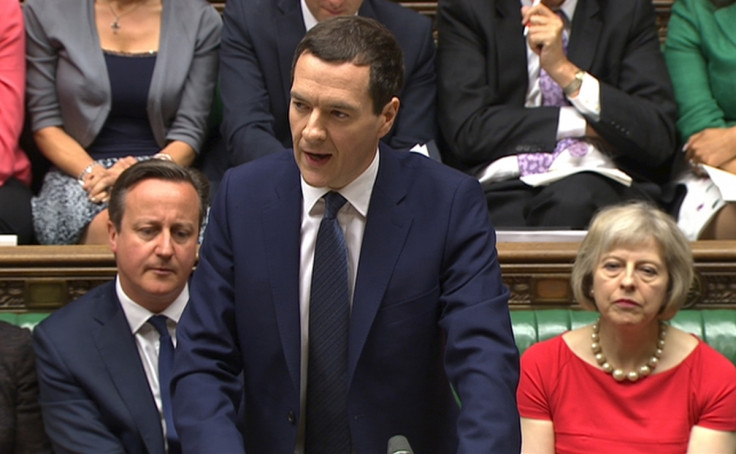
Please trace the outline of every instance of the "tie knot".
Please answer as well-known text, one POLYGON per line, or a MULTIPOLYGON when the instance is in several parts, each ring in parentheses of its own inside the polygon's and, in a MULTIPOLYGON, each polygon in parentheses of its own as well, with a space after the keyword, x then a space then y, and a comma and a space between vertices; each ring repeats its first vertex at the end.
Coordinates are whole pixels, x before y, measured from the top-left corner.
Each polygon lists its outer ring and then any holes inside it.
POLYGON ((161 337, 168 337, 169 335, 167 324, 168 317, 164 315, 154 315, 149 319, 149 323, 154 326, 154 327, 158 332, 161 337))
POLYGON ((333 219, 336 217, 337 213, 342 206, 346 203, 346 199, 340 194, 337 192, 331 191, 323 196, 326 204, 326 208, 324 218, 329 219, 333 219))

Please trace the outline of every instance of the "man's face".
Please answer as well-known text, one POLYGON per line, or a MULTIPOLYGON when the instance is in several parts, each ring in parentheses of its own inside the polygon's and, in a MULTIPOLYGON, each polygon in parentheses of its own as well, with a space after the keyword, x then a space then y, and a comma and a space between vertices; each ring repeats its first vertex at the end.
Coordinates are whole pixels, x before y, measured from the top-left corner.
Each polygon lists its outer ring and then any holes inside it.
POLYGON ((119 232, 110 221, 108 228, 111 249, 115 253, 121 286, 127 295, 139 304, 156 314, 164 309, 177 297, 184 287, 195 263, 199 225, 199 199, 195 189, 190 183, 148 179, 140 182, 130 188, 125 198, 125 208, 119 232))
POLYGON ((355 15, 359 9, 363 1, 364 0, 305 0, 306 5, 312 14, 319 22, 331 17, 340 16, 355 15))
POLYGON ((327 63, 309 53, 303 53, 295 65, 289 114, 295 158, 304 179, 310 186, 340 189, 358 177, 371 163, 376 153, 378 142, 391 128, 399 108, 399 98, 393 98, 383 109, 380 115, 375 114, 369 92, 370 66, 357 66, 351 63, 327 63))

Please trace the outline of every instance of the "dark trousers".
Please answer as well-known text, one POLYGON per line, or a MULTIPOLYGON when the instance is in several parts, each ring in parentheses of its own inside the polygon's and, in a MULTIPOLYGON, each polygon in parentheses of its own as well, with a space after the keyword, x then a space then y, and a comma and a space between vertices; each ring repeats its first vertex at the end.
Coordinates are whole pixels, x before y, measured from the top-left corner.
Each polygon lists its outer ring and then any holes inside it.
POLYGON ((651 183, 634 183, 628 187, 593 172, 581 172, 564 178, 547 186, 531 187, 518 180, 511 180, 484 185, 485 194, 491 219, 495 228, 499 229, 539 227, 549 229, 586 229, 591 218, 600 208, 629 200, 645 200, 657 205, 661 191, 658 185, 651 183))
POLYGON ((14 178, 10 178, 0 188, 0 234, 14 234, 18 236, 18 244, 29 244, 33 242, 34 234, 31 211, 31 199, 32 195, 31 190, 20 181, 14 178))

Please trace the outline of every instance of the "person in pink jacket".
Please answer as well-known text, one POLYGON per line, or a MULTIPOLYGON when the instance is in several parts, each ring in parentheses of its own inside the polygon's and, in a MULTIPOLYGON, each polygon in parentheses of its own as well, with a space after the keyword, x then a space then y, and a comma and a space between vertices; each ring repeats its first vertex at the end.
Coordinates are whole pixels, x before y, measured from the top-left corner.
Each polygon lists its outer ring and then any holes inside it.
POLYGON ((31 178, 31 165, 29 159, 20 148, 18 140, 23 126, 25 85, 25 44, 24 23, 20 3, 16 0, 0 0, 0 234, 15 234, 19 243, 31 243, 33 238, 33 230, 30 205, 31 193, 29 186, 31 178))

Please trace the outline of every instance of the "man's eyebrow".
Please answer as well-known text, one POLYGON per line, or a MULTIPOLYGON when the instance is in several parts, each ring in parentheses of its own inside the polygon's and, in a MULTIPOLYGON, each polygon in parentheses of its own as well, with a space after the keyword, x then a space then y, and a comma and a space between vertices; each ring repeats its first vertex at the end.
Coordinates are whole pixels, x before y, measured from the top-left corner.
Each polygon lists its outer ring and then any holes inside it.
POLYGON ((171 225, 172 228, 191 228, 197 225, 198 224, 190 221, 182 221, 180 222, 176 222, 172 224, 171 225))
MULTIPOLYGON (((327 100, 324 104, 327 108, 331 109, 349 111, 351 112, 358 111, 359 107, 353 104, 347 103, 340 100, 327 100)), ((300 95, 298 91, 292 90, 290 93, 292 100, 301 101, 309 103, 305 96, 300 95)))
POLYGON ((327 105, 330 109, 342 110, 347 111, 355 111, 359 110, 357 106, 350 104, 338 101, 331 101, 333 102, 328 102, 327 105))

